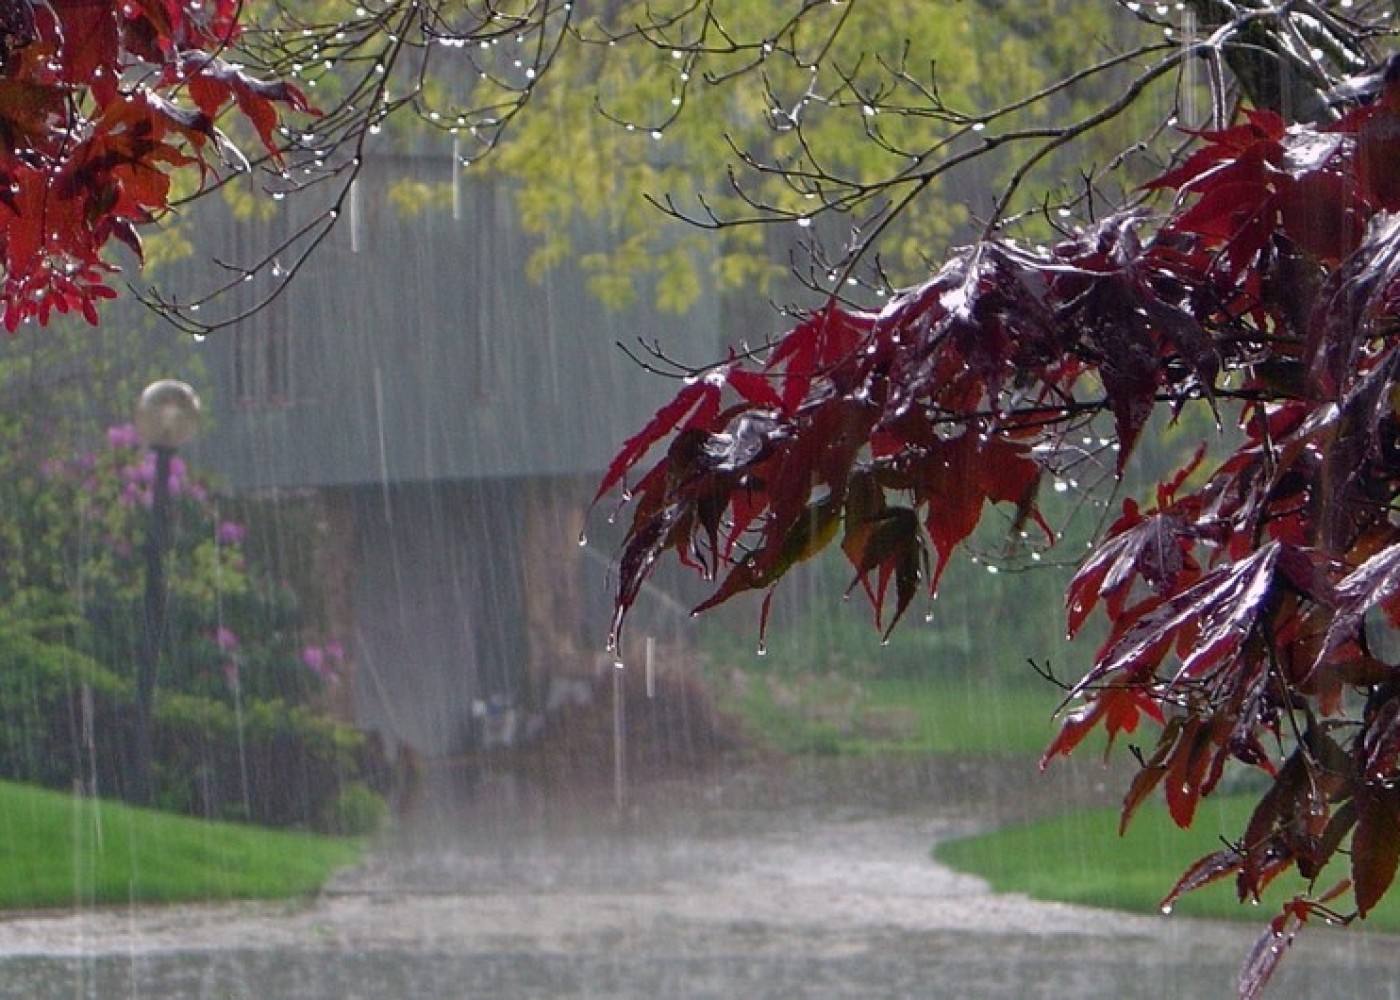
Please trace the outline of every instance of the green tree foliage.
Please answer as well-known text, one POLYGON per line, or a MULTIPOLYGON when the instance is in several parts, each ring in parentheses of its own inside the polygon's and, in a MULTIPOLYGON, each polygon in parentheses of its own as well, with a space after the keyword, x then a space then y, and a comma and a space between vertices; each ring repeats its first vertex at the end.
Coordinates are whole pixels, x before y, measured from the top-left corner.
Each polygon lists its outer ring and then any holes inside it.
MULTIPOLYGON (((974 150, 988 126, 1029 136, 1070 116, 1090 114, 1093 93, 1034 97, 1094 53, 1105 58, 1145 32, 1141 24, 1108 4, 1094 7, 1059 0, 1025 9, 1018 5, 914 0, 884 4, 812 4, 795 14, 788 4, 733 2, 706 4, 613 4, 573 23, 576 43, 563 48, 531 98, 531 110, 504 135, 486 165, 512 182, 523 223, 539 240, 534 259, 538 269, 573 255, 574 220, 607 227, 610 248, 581 257, 600 296, 617 303, 652 294, 664 307, 683 312, 708 288, 771 296, 787 286, 795 259, 803 269, 839 267, 839 259, 803 255, 818 214, 822 232, 840 241, 848 230, 888 222, 880 256, 885 276, 898 284, 914 279, 949 243, 966 237, 993 206, 984 162, 976 179, 956 171, 923 180, 919 175, 930 156, 974 150), (716 256, 707 228, 722 229, 721 252, 716 256), (701 224, 683 229, 665 224, 669 215, 701 224)), ((1143 130, 1144 109, 1134 108, 1098 142, 1102 160, 1143 130)), ((1016 167, 1010 157, 991 160, 992 178, 1004 183, 1016 167)), ((1065 178, 1066 157, 1050 157, 1043 175, 1065 178)))

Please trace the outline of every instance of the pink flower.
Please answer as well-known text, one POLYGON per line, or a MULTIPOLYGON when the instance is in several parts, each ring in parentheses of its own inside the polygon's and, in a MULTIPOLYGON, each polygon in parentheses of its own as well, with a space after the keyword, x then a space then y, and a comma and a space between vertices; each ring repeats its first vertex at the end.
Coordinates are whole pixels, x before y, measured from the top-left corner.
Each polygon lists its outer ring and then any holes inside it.
POLYGON ((239 648, 240 642, 238 636, 230 629, 224 626, 220 626, 216 629, 215 640, 219 649, 227 652, 239 648))
POLYGON ((223 545, 239 545, 246 539, 246 530, 244 526, 234 521, 221 521, 216 528, 216 540, 223 545))
POLYGON ((143 452, 138 462, 123 469, 123 478, 127 478, 145 483, 150 483, 154 481, 155 475, 156 458, 153 452, 143 452))
POLYGON ((334 683, 337 679, 337 673, 333 665, 328 661, 327 652, 323 647, 315 646, 307 646, 302 650, 301 657, 302 663, 320 677, 327 683, 334 683))
POLYGON ((134 425, 128 423, 109 427, 107 431, 107 440, 110 447, 117 448, 131 448, 138 447, 141 442, 134 425))
MULTIPOLYGON (((170 463, 167 484, 168 491, 171 496, 178 496, 182 494, 188 479, 188 471, 185 461, 177 456, 172 456, 170 463)), ((154 478, 154 469, 151 476, 154 478)))

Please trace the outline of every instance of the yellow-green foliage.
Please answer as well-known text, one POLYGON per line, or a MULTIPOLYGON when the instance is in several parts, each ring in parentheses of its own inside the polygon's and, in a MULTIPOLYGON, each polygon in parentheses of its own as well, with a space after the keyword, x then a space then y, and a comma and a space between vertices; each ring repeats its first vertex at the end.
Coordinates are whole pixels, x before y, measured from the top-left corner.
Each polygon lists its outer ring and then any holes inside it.
MULTIPOLYGON (((1056 0, 1009 6, 990 0, 891 0, 878 4, 834 4, 806 16, 789 36, 777 37, 794 10, 792 4, 722 0, 702 6, 712 18, 707 28, 697 10, 666 28, 677 49, 628 37, 609 45, 604 41, 645 20, 630 3, 609 22, 588 21, 581 32, 598 44, 567 46, 489 164, 519 184, 517 202, 523 224, 538 240, 533 265, 536 274, 573 254, 575 221, 603 228, 612 247, 584 259, 593 289, 609 301, 626 301, 651 286, 658 305, 678 311, 690 308, 704 287, 696 256, 677 248, 675 225, 648 201, 672 198, 688 215, 705 217, 699 197, 728 219, 754 215, 729 185, 732 170, 752 198, 794 216, 819 207, 820 197, 774 174, 746 170, 739 154, 860 184, 889 179, 916 165, 909 154, 949 142, 937 155, 947 155, 977 138, 965 128, 983 115, 1102 57, 1134 33, 1134 23, 1116 18, 1111 6, 1056 0), (940 118, 920 112, 934 87, 951 115, 940 118), (801 118, 802 133, 771 127, 785 116, 801 118), (679 43, 704 39, 706 54, 692 57, 679 43), (755 46, 724 52, 726 37, 755 46), (766 55, 757 42, 776 37, 775 51, 766 55), (803 100, 806 94, 827 94, 832 100, 803 100)), ((987 201, 970 206, 937 182, 927 186, 882 243, 882 264, 897 281, 916 280, 991 202, 992 187, 1009 176, 1009 158, 1001 157, 975 178, 987 201)), ((756 229, 729 229, 707 277, 723 287, 753 285, 763 290, 782 268, 756 229)), ((997 130, 1044 127, 1083 113, 1088 96, 1071 95, 996 119, 997 130)), ((694 5, 652 3, 646 14, 656 24, 694 5)))
MULTIPOLYGON (((1032 100, 1049 86, 1128 46, 1163 39, 1114 4, 1069 0, 895 0, 794 4, 785 0, 625 0, 601 5, 576 5, 561 36, 562 14, 537 35, 478 39, 456 55, 437 53, 427 76, 407 66, 389 67, 373 101, 408 100, 417 113, 394 114, 373 129, 375 143, 409 149, 455 132, 463 160, 480 157, 479 141, 495 134, 485 107, 508 115, 518 94, 489 70, 559 43, 552 61, 490 156, 463 169, 492 171, 508 179, 520 220, 535 242, 528 272, 534 280, 567 261, 581 261, 594 294, 615 305, 646 299, 669 311, 685 311, 708 289, 752 288, 763 295, 788 268, 787 253, 810 233, 793 223, 832 201, 857 201, 872 185, 893 184, 886 193, 835 218, 821 233, 838 243, 882 206, 899 208, 898 218, 880 233, 880 266, 897 284, 920 280, 951 244, 973 236, 1016 166, 1053 128, 1096 111, 1140 66, 1098 76, 1091 85, 1032 100), (717 239, 695 240, 696 233, 657 208, 658 201, 693 219, 779 218, 779 227, 724 228, 717 239), (930 179, 921 176, 946 158, 962 156, 994 136, 998 147, 971 170, 930 179)), ((1160 120, 1166 101, 1150 94, 1083 142, 1043 155, 1009 211, 1033 211, 1048 191, 1070 190, 1081 168, 1105 164, 1160 120)), ((308 59, 294 76, 316 104, 345 86, 327 49, 308 59)), ((448 197, 446 186, 395 187, 392 200, 401 211, 418 213, 448 197)), ((334 14, 329 0, 298 0, 308 23, 334 14)), ((265 209, 240 193, 230 195, 239 213, 265 209)), ((1144 178, 1125 172, 1124 187, 1144 178)))
POLYGON ((392 183, 389 190, 389 200, 396 210, 405 217, 451 211, 452 195, 450 184, 434 184, 412 179, 399 179, 392 183))

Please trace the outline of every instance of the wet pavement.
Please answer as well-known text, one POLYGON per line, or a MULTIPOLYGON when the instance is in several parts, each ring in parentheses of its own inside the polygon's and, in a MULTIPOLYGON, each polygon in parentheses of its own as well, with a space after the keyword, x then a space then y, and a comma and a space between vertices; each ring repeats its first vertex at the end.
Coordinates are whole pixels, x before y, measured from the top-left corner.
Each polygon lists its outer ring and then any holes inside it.
MULTIPOLYGON (((418 805, 357 869, 343 873, 318 898, 294 903, 117 909, 13 917, 0 923, 0 998, 285 998, 295 1000, 642 998, 810 998, 814 1000, 1229 997, 1238 965, 1259 928, 1156 916, 1133 916, 992 894, 976 879, 951 872, 931 860, 931 845, 999 821, 1106 799, 1122 784, 1096 767, 1061 768, 1039 776, 1029 764, 979 759, 900 762, 836 761, 751 768, 632 789, 622 810, 607 786, 546 793, 508 775, 436 774, 418 805)), ((1277 1000, 1347 995, 1400 999, 1400 940, 1351 930, 1305 933, 1268 994, 1277 1000)))

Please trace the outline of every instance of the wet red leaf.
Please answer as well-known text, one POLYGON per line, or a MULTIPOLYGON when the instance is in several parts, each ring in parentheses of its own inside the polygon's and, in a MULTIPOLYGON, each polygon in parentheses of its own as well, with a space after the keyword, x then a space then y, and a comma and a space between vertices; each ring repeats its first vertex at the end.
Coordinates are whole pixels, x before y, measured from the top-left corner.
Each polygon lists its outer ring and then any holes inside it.
POLYGON ((594 503, 621 482, 623 478, 647 453, 659 441, 676 431, 706 427, 719 411, 720 389, 712 380, 701 380, 684 387, 671 401, 664 405, 638 433, 629 438, 612 461, 595 494, 594 503))
POLYGON ((1170 910, 1177 900, 1186 893, 1233 875, 1237 872, 1243 862, 1244 854, 1236 847, 1225 847, 1197 860, 1183 873, 1171 890, 1162 900, 1160 906, 1165 911, 1170 910))
POLYGON ((1352 862, 1351 873, 1358 912, 1364 918, 1384 896, 1394 880, 1400 858, 1400 789, 1379 784, 1367 784, 1356 793, 1357 817, 1351 843, 1352 862))
POLYGON ((167 211, 174 175, 186 169, 197 173, 200 181, 219 164, 211 160, 214 119, 232 109, 252 126, 273 158, 278 155, 277 129, 282 112, 312 113, 300 92, 285 82, 256 80, 218 56, 238 37, 238 0, 218 0, 197 4, 161 0, 54 0, 43 5, 13 4, 5 12, 0 95, 0 255, 5 325, 12 333, 23 322, 75 311, 95 323, 99 303, 110 297, 107 282, 117 268, 109 259, 111 240, 140 252, 139 227, 153 223, 167 211))

